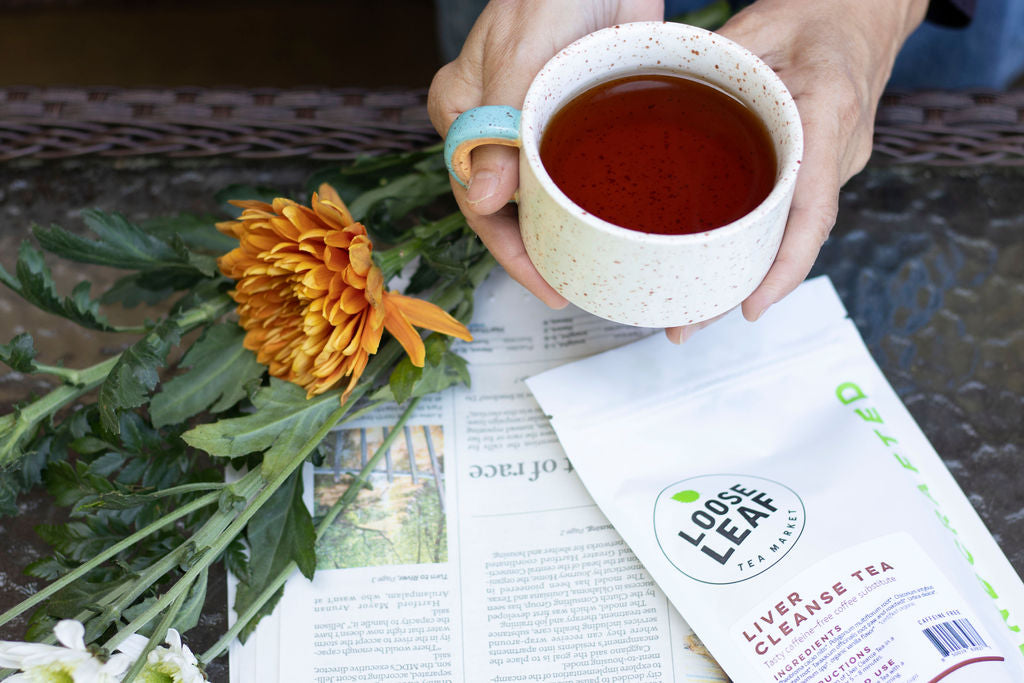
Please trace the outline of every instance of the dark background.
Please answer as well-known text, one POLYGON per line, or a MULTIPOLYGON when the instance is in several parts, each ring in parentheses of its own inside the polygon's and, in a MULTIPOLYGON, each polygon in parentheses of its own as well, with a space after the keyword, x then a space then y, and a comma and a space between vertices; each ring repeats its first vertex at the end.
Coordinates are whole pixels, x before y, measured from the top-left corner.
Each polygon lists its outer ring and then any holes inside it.
POLYGON ((293 0, 286 2, 267 0, 0 0, 0 85, 71 86, 110 85, 128 87, 168 86, 242 86, 287 87, 294 86, 427 87, 441 62, 436 36, 434 3, 430 0, 293 0))

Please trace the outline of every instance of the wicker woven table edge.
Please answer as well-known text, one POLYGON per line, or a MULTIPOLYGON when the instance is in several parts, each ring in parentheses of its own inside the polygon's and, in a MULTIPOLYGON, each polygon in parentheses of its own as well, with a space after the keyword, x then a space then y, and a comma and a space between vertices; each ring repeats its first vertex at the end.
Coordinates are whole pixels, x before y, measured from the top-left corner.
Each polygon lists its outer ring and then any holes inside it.
MULTIPOLYGON (((417 149, 441 141, 427 116, 426 89, 396 90, 298 88, 294 89, 208 89, 55 88, 25 86, 0 88, 0 161, 86 157, 225 157, 259 159, 301 158, 335 160, 417 149)), ((877 110, 873 161, 938 165, 1024 165, 1024 90, 996 91, 960 91, 886 92, 877 110)))

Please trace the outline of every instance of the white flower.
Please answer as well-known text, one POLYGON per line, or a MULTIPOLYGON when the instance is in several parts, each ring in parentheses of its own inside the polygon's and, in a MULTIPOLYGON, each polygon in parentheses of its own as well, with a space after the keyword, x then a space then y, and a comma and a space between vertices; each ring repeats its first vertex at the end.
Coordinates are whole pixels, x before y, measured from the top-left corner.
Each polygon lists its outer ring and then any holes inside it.
POLYGON ((54 633, 61 646, 11 641, 0 641, 0 668, 14 668, 23 672, 6 679, 6 683, 117 683, 130 664, 130 659, 124 655, 115 654, 104 664, 85 648, 83 624, 74 620, 62 620, 54 627, 54 633))
MULTIPOLYGON (((187 645, 183 645, 178 631, 172 628, 166 634, 167 647, 160 646, 155 648, 148 655, 146 663, 135 680, 139 683, 204 683, 207 679, 198 666, 198 661, 187 645)), ((148 641, 145 637, 132 634, 117 649, 134 660, 141 654, 148 641)))

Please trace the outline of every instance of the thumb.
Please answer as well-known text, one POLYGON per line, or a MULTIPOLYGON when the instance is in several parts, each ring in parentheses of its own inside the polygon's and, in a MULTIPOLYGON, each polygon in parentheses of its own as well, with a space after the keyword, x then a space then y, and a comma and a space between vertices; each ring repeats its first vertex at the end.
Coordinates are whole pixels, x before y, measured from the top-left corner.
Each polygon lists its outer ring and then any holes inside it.
MULTIPOLYGON (((489 144, 475 149, 471 154, 471 166, 470 179, 467 185, 466 202, 471 210, 482 215, 490 214, 500 209, 512 199, 519 182, 519 156, 517 150, 508 146, 489 144)), ((541 51, 518 48, 498 50, 489 58, 485 58, 485 66, 481 101, 481 105, 503 105, 521 109, 532 80, 544 62, 540 57, 541 51)))
POLYGON ((518 185, 518 154, 515 148, 491 144, 479 147, 471 152, 471 175, 467 184, 465 200, 470 210, 481 215, 489 215, 499 210, 512 199, 518 185))

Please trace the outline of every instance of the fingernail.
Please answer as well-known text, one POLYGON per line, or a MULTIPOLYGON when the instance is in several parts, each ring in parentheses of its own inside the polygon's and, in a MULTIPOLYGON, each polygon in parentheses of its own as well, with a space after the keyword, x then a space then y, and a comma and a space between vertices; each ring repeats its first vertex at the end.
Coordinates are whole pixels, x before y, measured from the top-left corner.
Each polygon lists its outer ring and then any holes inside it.
POLYGON ((674 330, 668 335, 669 341, 677 345, 681 345, 691 337, 695 330, 693 326, 689 326, 674 330))
POLYGON ((756 313, 750 322, 755 322, 767 311, 771 304, 767 304, 756 313))
POLYGON ((482 171, 472 176, 468 185, 466 198, 469 204, 476 204, 491 197, 496 192, 500 178, 498 174, 488 171, 482 171))
POLYGON ((549 297, 545 302, 548 307, 554 310, 561 310, 567 307, 569 303, 567 299, 559 296, 558 298, 553 297, 549 297))

